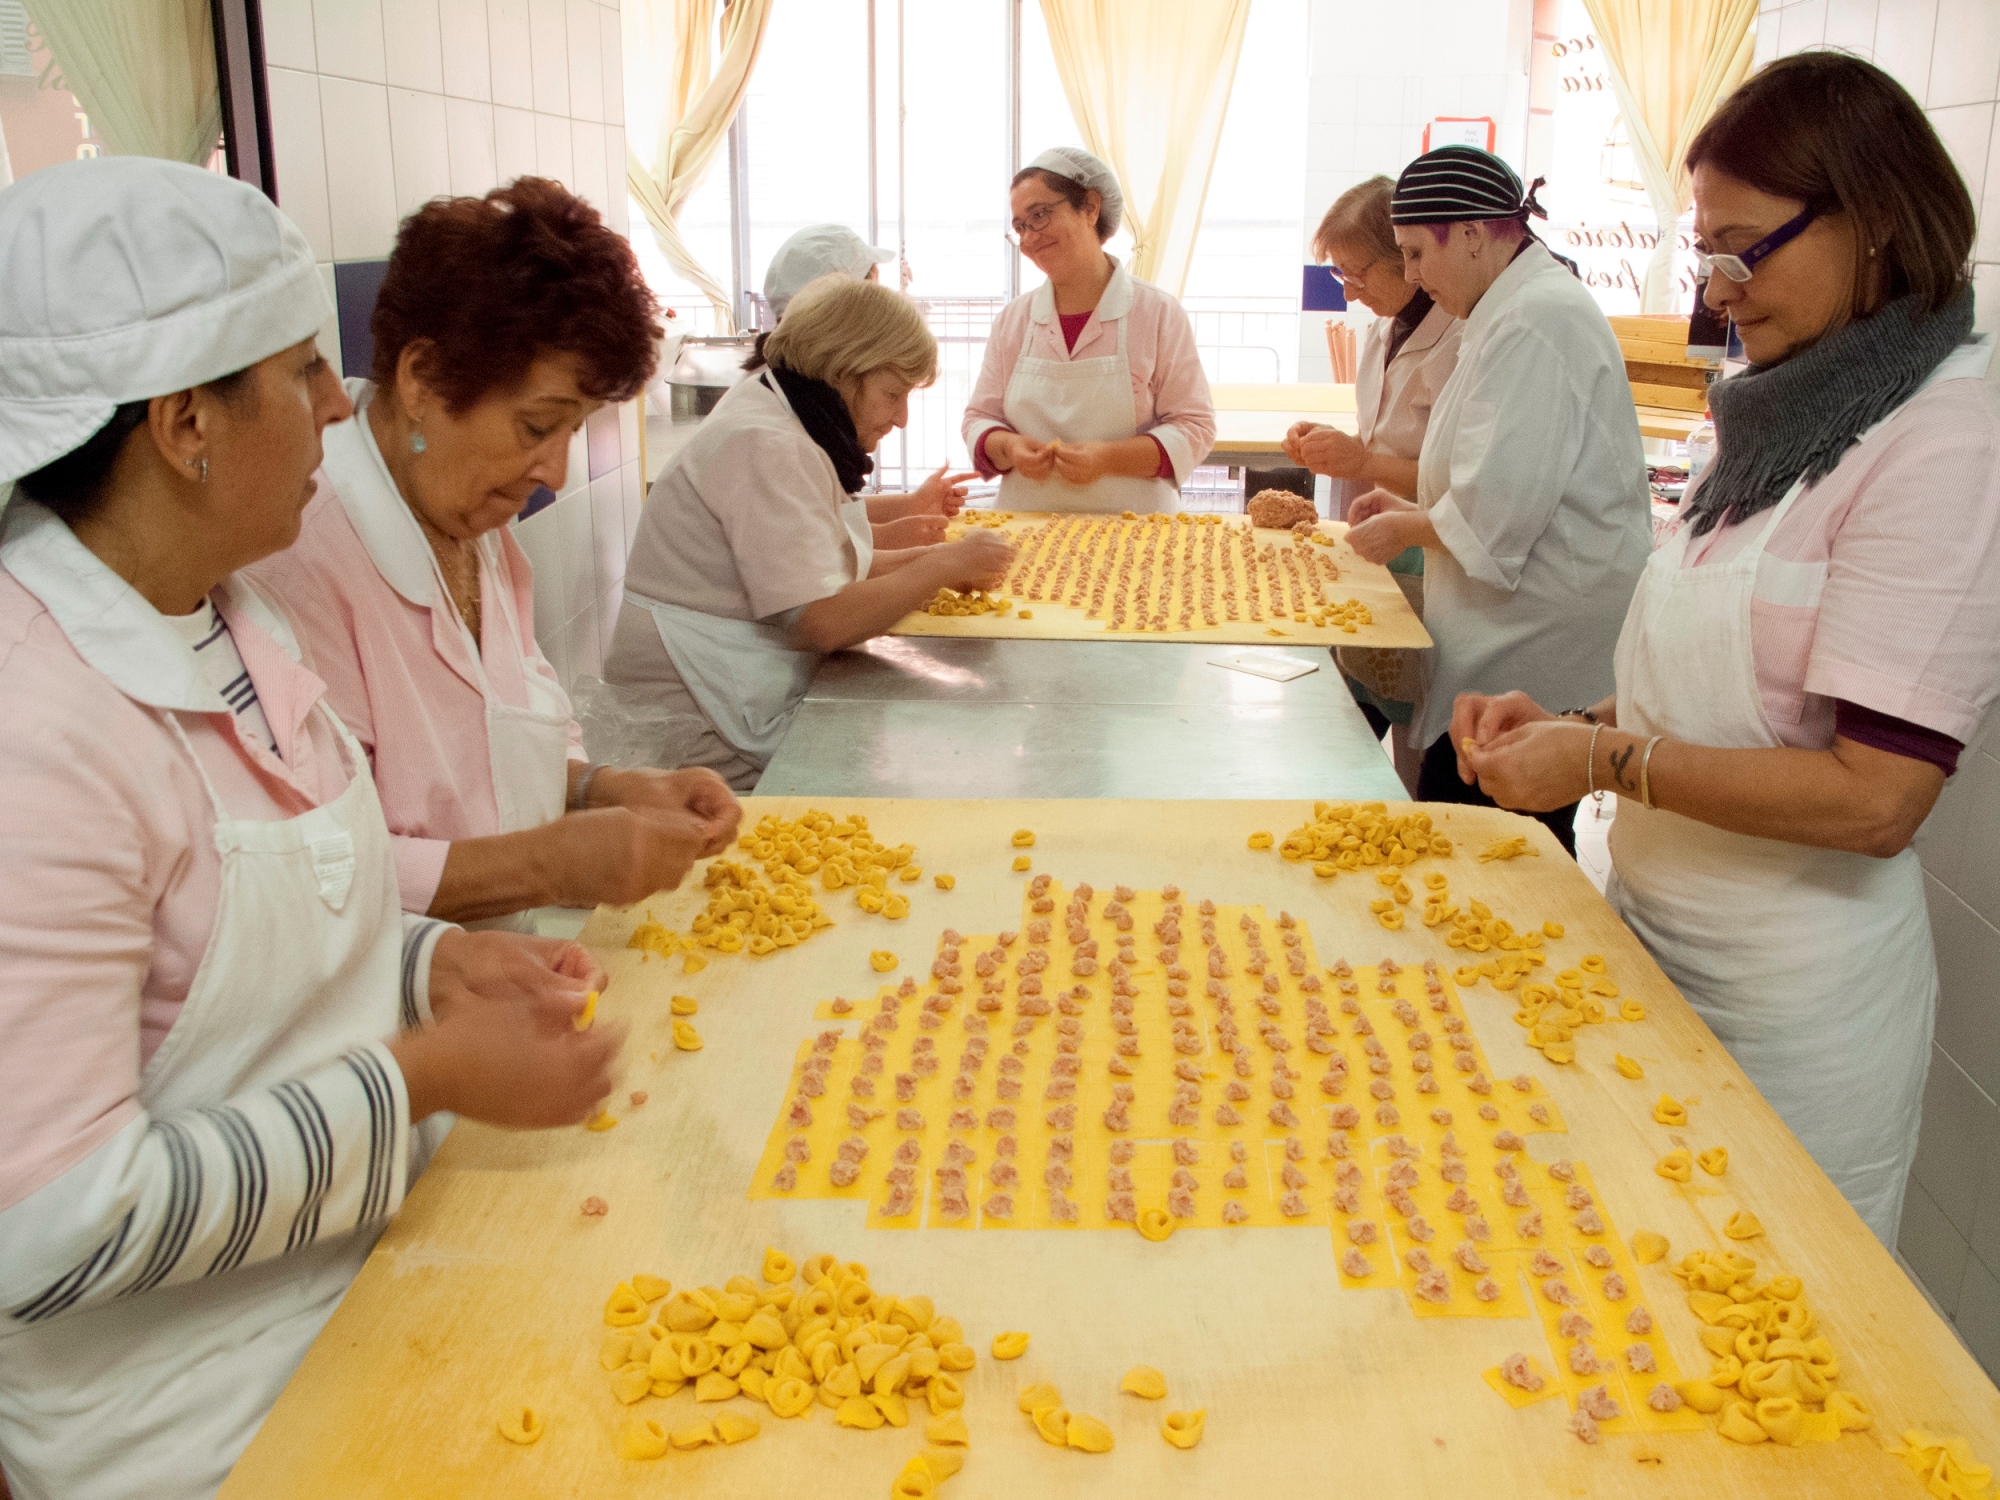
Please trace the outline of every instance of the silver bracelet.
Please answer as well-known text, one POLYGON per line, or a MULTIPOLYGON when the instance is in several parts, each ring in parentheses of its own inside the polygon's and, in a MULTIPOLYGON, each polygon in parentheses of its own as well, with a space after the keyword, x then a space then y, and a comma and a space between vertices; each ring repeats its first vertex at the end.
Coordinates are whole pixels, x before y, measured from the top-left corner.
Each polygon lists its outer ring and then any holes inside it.
POLYGON ((1593 722, 1592 734, 1590 740, 1587 759, 1587 787, 1590 796, 1595 797, 1599 794, 1594 783, 1595 748, 1604 725, 1600 722, 1593 722))
POLYGON ((1651 756, 1663 736, 1655 735, 1648 742, 1643 753, 1640 780, 1641 799, 1644 807, 1650 811, 1655 807, 1651 797, 1649 773, 1651 756))
POLYGON ((585 809, 588 805, 587 799, 590 788, 595 778, 604 767, 600 764, 589 764, 578 780, 569 800, 569 811, 579 811, 585 809))

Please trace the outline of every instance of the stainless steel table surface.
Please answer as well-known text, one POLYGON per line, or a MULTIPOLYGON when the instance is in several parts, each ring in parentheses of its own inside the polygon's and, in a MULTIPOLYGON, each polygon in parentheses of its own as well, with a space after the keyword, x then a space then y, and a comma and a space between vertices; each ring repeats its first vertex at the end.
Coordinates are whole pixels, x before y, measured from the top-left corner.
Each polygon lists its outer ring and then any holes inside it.
POLYGON ((823 662, 785 739, 758 784, 757 793, 838 796, 1402 799, 1407 794, 1323 648, 1295 648, 1281 653, 1318 662, 1319 671, 1282 683, 1211 665, 1212 657, 1267 648, 1134 642, 1104 643, 881 637, 823 662))

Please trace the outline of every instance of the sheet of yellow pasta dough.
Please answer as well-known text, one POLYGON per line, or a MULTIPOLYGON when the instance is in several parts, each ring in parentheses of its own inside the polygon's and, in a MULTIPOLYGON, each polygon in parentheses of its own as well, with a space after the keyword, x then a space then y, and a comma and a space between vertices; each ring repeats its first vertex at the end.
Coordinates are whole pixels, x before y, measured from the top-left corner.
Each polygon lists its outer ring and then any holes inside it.
POLYGON ((1550 1372, 1541 1366, 1540 1361, 1531 1361, 1532 1367, 1545 1378, 1541 1390, 1528 1391, 1505 1381, 1498 1366, 1491 1367, 1482 1372, 1482 1377, 1491 1388, 1516 1410, 1565 1394, 1562 1385, 1550 1377, 1550 1372))
POLYGON ((1325 541, 1301 544, 1290 532, 1254 529, 1241 517, 1211 520, 1023 513, 1011 516, 1000 526, 1019 547, 1014 566, 997 592, 1011 601, 1005 610, 962 615, 913 612, 891 628, 891 634, 1026 639, 1192 640, 1224 644, 1306 644, 1422 648, 1432 641, 1387 568, 1363 560, 1346 545, 1344 524, 1324 521, 1315 529, 1325 541))
POLYGON ((905 970, 842 1016, 818 1007, 829 1028, 797 1049, 785 1112, 807 1105, 810 1126, 775 1122, 749 1191, 753 1197, 786 1196, 772 1182, 803 1141, 792 1196, 866 1198, 870 1229, 1133 1230, 1111 1210, 1168 1209, 1176 1181, 1194 1184, 1175 1220, 1178 1230, 1322 1226, 1338 1265, 1352 1246, 1368 1260, 1368 1276, 1339 1275, 1344 1288, 1400 1289, 1416 1317, 1539 1318, 1551 1356, 1550 1391, 1573 1404, 1582 1390, 1604 1383, 1625 1412, 1607 1430, 1667 1430, 1701 1424, 1693 1413, 1655 1414, 1644 1403, 1654 1383, 1679 1379, 1663 1337, 1623 1332, 1641 1285, 1628 1251, 1580 1163, 1561 1181, 1524 1150, 1528 1137, 1567 1130, 1545 1087, 1529 1074, 1494 1079, 1443 957, 1431 972, 1318 952, 1308 926, 1258 906, 1214 905, 1210 943, 1200 897, 1181 895, 1176 945, 1161 891, 1092 891, 1078 929, 1067 921, 1073 893, 1049 876, 1026 882, 1021 927, 1008 935, 945 933, 927 964, 905 946, 905 970), (1560 1307, 1538 1295, 1535 1253, 1554 1254, 1592 1327, 1597 1370, 1572 1372, 1560 1307), (829 1175, 846 1142, 866 1145, 853 1183, 836 1188, 829 1175), (938 1171, 954 1161, 965 1177, 963 1212, 949 1212, 938 1171), (1255 1060, 1245 1075, 1222 1038, 1225 1013, 1255 1060), (894 1214, 890 1172, 900 1162, 910 1169, 906 1210, 894 1214), (1649 1348, 1658 1372, 1629 1376, 1625 1352, 1636 1343, 1649 1348), (1105 1124, 1119 1088, 1130 1090, 1125 1130, 1105 1124), (1580 1192, 1604 1225, 1595 1235, 1578 1227, 1580 1192), (1426 1270, 1443 1273, 1442 1301, 1419 1288, 1426 1270), (1611 1273, 1628 1283, 1624 1302, 1603 1296, 1611 1273), (804 1092, 814 1056, 824 1057, 815 1095, 804 1092), (1597 1268, 1583 1258, 1593 1244, 1613 1263, 1597 1268), (1321 1081, 1338 1060, 1346 1075, 1336 1087, 1321 1081), (1373 1235, 1357 1246, 1350 1226, 1366 1223, 1373 1235), (1475 1290, 1489 1276, 1498 1294, 1482 1300, 1475 1290))

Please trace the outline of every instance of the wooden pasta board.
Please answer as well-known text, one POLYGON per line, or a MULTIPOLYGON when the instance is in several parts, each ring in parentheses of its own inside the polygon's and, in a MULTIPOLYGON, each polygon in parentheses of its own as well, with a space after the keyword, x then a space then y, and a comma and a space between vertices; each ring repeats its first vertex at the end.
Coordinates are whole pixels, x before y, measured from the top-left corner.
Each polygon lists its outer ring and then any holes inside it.
MULTIPOLYGON (((1481 1374, 1516 1349, 1549 1363, 1539 1324, 1528 1318, 1416 1318, 1401 1291, 1343 1288, 1325 1220, 1300 1228, 1185 1229, 1156 1245, 1129 1231, 867 1230, 862 1202, 750 1199, 751 1174, 787 1093, 791 1058, 826 999, 875 995, 867 951, 886 946, 920 974, 942 927, 976 935, 1018 924, 1024 876, 1010 872, 1012 829, 1034 828, 1033 864, 1065 884, 1183 885, 1187 896, 1291 910, 1310 931, 1321 960, 1462 961, 1422 925, 1385 933, 1366 907, 1380 888, 1364 874, 1327 879, 1244 845, 1252 829, 1283 834, 1311 814, 1301 803, 926 802, 751 799, 746 814, 865 811, 883 842, 914 841, 927 872, 953 872, 956 890, 892 884, 915 908, 901 923, 859 914, 846 891, 821 897, 837 925, 772 958, 715 957, 701 974, 621 947, 640 913, 600 909, 585 932, 612 973, 599 1013, 632 1025, 611 1132, 507 1133, 461 1123, 423 1177, 223 1491, 224 1497, 511 1497, 718 1494, 878 1500, 921 1441, 920 1430, 843 1431, 822 1408, 810 1422, 782 1421, 743 1400, 765 1430, 743 1446, 627 1463, 613 1449, 624 1419, 596 1359, 607 1292, 638 1269, 690 1286, 755 1272, 767 1245, 867 1262, 877 1289, 926 1294, 962 1322, 981 1358, 966 1380, 971 1459, 943 1496, 1437 1495, 1656 1497, 1921 1496, 1919 1484, 1879 1441, 1914 1425, 1967 1439, 1984 1459, 2000 1457, 2000 1395, 1541 826, 1491 810, 1432 808, 1459 851, 1411 870, 1446 872, 1454 899, 1481 898, 1510 920, 1566 923, 1554 962, 1596 951, 1647 1019, 1582 1028, 1576 1066, 1554 1068, 1525 1046, 1508 997, 1481 984, 1461 1000, 1497 1078, 1524 1069, 1544 1084, 1569 1133, 1530 1138, 1530 1157, 1581 1161, 1621 1234, 1649 1227, 1686 1250, 1746 1248, 1766 1271, 1796 1273, 1843 1365, 1840 1384, 1874 1406, 1877 1431, 1800 1449, 1736 1447, 1711 1430, 1613 1435, 1588 1448, 1567 1433, 1562 1399, 1510 1410, 1481 1374), (1014 1405, 1019 1388, 1044 1379, 1114 1429, 1116 1451, 1090 1457, 1044 1445, 1014 1405), (1678 1144, 1730 1147, 1729 1174, 1680 1187, 1653 1174, 1656 1157, 1678 1144), (668 996, 697 996, 704 1051, 680 1054, 668 1044, 668 996), (499 1439, 495 1418, 524 1402, 547 1413, 548 1435, 529 1449, 499 1439), (1157 1436, 1163 1409, 1207 1408, 1203 1444, 1178 1452, 1157 1436), (1121 1372, 1142 1361, 1167 1374, 1166 1402, 1118 1394, 1121 1372), (1474 856, 1488 839, 1520 832, 1540 855, 1482 864, 1474 856), (1768 1237, 1737 1248, 1718 1231, 1738 1207, 1758 1213, 1768 1237), (1663 1090, 1691 1103, 1688 1129, 1657 1126, 1650 1109, 1663 1090), (1034 1335, 1026 1358, 998 1364, 987 1345, 1004 1328, 1034 1335), (1638 1083, 1611 1070, 1614 1049, 1645 1064, 1638 1083), (592 1193, 611 1206, 602 1219, 578 1212, 592 1193)), ((1637 1268, 1633 1298, 1651 1308, 1683 1373, 1706 1371, 1693 1317, 1663 1264, 1637 1268)), ((699 880, 644 905, 678 928, 703 904, 699 880)), ((686 1393, 637 1407, 671 1425, 694 1412, 686 1393)))
MULTIPOLYGON (((1336 540, 1329 550, 1341 576, 1327 588, 1333 603, 1355 598, 1368 607, 1374 621, 1349 634, 1334 626, 1315 626, 1290 619, 1227 622, 1214 628, 1160 631, 1108 630, 1105 620, 1089 618, 1084 609, 1046 601, 1017 598, 1010 613, 967 616, 935 616, 916 611, 891 628, 890 634, 1034 640, 1081 640, 1140 643, 1163 642, 1277 646, 1315 645, 1374 648, 1429 647, 1433 641, 1386 567, 1364 561, 1345 544, 1346 524, 1322 521, 1317 529, 1336 540), (1018 617, 1022 608, 1031 611, 1031 620, 1018 617)), ((1015 513, 1004 529, 1015 535, 1052 517, 1042 513, 1015 513)), ((1288 531, 1258 530, 1257 541, 1289 548, 1294 542, 1288 531)), ((1230 517, 1231 524, 1246 524, 1241 517, 1230 517)))

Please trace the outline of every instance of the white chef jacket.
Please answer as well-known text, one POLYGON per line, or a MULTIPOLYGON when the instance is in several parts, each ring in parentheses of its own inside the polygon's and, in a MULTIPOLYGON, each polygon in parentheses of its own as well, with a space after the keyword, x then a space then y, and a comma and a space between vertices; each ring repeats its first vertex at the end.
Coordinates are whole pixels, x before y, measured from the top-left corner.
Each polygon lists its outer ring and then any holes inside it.
POLYGON ((1615 337, 1589 291, 1538 242, 1528 244, 1493 284, 1464 323, 1457 364, 1433 409, 1419 459, 1418 493, 1443 547, 1426 551, 1425 622, 1436 643, 1434 673, 1412 735, 1425 748, 1448 730, 1456 693, 1519 690, 1555 710, 1599 701, 1614 689, 1613 652, 1629 600, 1650 551, 1649 493, 1635 407, 1615 337))

